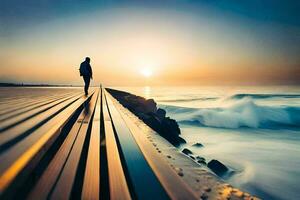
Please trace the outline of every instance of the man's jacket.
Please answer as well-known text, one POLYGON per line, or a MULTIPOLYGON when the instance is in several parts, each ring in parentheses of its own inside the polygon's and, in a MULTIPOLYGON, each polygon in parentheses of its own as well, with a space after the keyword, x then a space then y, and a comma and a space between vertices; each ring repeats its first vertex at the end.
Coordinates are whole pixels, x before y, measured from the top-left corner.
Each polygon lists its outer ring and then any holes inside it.
POLYGON ((92 77, 92 69, 89 63, 85 61, 81 63, 79 71, 80 71, 80 76, 85 76, 92 77))

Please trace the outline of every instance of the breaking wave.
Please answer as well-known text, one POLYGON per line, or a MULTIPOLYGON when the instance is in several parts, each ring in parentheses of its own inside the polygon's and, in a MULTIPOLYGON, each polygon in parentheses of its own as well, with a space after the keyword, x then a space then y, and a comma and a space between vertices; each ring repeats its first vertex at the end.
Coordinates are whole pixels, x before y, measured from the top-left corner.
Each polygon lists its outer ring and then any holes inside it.
POLYGON ((160 102, 184 102, 199 101, 205 101, 212 100, 216 100, 219 98, 217 97, 212 97, 204 98, 206 97, 201 97, 199 98, 193 98, 177 99, 161 99, 160 102))
POLYGON ((209 108, 187 108, 174 106, 164 105, 159 106, 165 109, 170 116, 175 119, 180 123, 186 123, 190 124, 210 127, 227 128, 232 128, 232 129, 241 127, 275 129, 279 129, 300 128, 300 107, 282 106, 264 106, 256 104, 251 98, 242 98, 244 99, 237 100, 231 105, 227 107, 209 108))
POLYGON ((300 98, 300 95, 298 94, 236 94, 232 96, 231 95, 230 99, 242 99, 246 97, 249 97, 255 99, 259 99, 276 98, 300 98))

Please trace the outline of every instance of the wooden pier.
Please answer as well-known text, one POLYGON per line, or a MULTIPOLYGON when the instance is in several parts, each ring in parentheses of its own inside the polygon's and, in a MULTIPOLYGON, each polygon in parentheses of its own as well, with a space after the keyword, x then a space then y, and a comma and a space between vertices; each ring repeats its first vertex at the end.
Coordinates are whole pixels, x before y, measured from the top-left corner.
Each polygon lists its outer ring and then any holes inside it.
POLYGON ((197 168, 197 164, 179 152, 175 148, 135 117, 102 88, 92 88, 89 95, 85 96, 79 89, 18 88, 13 92, 8 88, 1 88, 0 99, 0 199, 121 199, 139 199, 144 200, 151 199, 226 199, 231 196, 237 199, 251 199, 250 195, 233 188, 205 170, 197 168), (184 176, 182 170, 189 169, 189 173, 184 176), (209 181, 203 179, 204 176, 211 177, 209 181), (159 147, 159 139, 163 145, 159 147), (195 179, 195 183, 189 180, 195 179))

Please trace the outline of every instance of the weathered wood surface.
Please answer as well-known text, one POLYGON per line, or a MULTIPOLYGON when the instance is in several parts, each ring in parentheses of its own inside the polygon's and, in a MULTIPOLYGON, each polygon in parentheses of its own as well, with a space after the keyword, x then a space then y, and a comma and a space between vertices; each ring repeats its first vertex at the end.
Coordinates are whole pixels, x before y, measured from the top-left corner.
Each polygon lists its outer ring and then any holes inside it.
MULTIPOLYGON (((153 145, 145 136, 145 134, 141 133, 141 129, 123 112, 118 108, 119 113, 123 119, 130 131, 137 143, 143 154, 145 158, 148 162, 154 172, 166 190, 169 195, 172 199, 198 199, 197 195, 190 189, 188 185, 183 182, 169 165, 165 162, 163 158, 160 154, 158 149, 154 148, 156 144, 153 145)), ((113 100, 114 105, 119 103, 115 100, 113 100)), ((121 107, 120 103, 118 107, 121 107)))
POLYGON ((130 194, 129 189, 127 185, 125 176, 122 165, 118 148, 118 145, 116 140, 111 118, 109 113, 108 108, 109 105, 107 104, 106 95, 105 96, 103 92, 103 114, 104 124, 106 139, 107 154, 108 162, 109 184, 110 194, 110 198, 112 199, 116 199, 125 200, 130 199, 130 194))
POLYGON ((191 199, 199 199, 200 195, 185 182, 163 157, 161 152, 148 139, 153 132, 139 128, 126 109, 121 106, 114 98, 103 89, 99 88, 91 88, 88 97, 83 94, 82 89, 66 88, 0 88, 0 199, 90 199, 94 200, 101 199, 191 199))
POLYGON ((144 156, 132 135, 129 129, 113 104, 110 96, 106 93, 108 97, 107 102, 109 109, 114 128, 116 133, 117 141, 119 144, 122 151, 123 162, 123 166, 126 166, 126 173, 129 180, 131 189, 134 196, 139 199, 168 199, 168 196, 166 192, 163 188, 147 162, 144 156))
POLYGON ((86 167, 84 176, 82 192, 82 196, 81 194, 82 199, 99 199, 100 191, 100 136, 100 121, 102 120, 101 111, 101 103, 102 105, 101 98, 102 92, 100 91, 98 96, 98 100, 96 104, 95 112, 92 123, 90 137, 90 141, 88 149, 88 154, 86 163, 86 167))
MULTIPOLYGON (((16 117, 6 120, 10 123, 4 123, 1 120, 0 127, 2 128, 0 132, 0 186, 1 198, 8 199, 19 197, 24 197, 25 194, 31 194, 38 185, 39 181, 43 180, 43 174, 47 172, 47 168, 42 171, 44 172, 38 175, 38 171, 43 168, 45 164, 49 164, 48 167, 52 167, 51 163, 55 161, 54 157, 59 155, 58 153, 60 149, 58 145, 64 144, 65 139, 69 138, 72 134, 68 134, 71 128, 76 127, 77 123, 75 123, 80 117, 79 113, 90 107, 90 103, 97 95, 99 90, 91 91, 90 96, 84 96, 80 90, 73 90, 71 93, 64 89, 52 90, 47 88, 48 96, 54 97, 55 101, 49 102, 49 104, 40 104, 36 103, 34 108, 22 113, 16 117), (47 163, 47 158, 52 162, 47 163)), ((28 100, 31 105, 31 98, 38 98, 38 101, 45 102, 41 99, 48 97, 44 89, 33 88, 35 89, 28 89, 26 94, 23 90, 21 97, 22 101, 28 100), (36 97, 37 94, 42 92, 42 97, 36 97)), ((13 97, 9 91, 7 98, 1 98, 1 101, 6 108, 5 101, 11 101, 13 97)), ((51 180, 52 176, 46 177, 47 184, 51 184, 51 180)), ((25 107, 23 103, 15 106, 21 109, 25 107)), ((16 108, 14 112, 20 112, 16 108)), ((16 98, 21 95, 16 94, 16 98)), ((95 106, 95 103, 91 106, 95 106)))

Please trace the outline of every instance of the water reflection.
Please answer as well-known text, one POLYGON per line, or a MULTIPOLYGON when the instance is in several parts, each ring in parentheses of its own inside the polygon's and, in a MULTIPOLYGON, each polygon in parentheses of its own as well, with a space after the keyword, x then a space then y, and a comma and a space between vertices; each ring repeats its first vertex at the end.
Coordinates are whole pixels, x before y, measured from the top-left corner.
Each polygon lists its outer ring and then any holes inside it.
POLYGON ((150 86, 146 86, 143 88, 144 96, 147 100, 148 99, 151 97, 151 90, 150 86))
POLYGON ((84 111, 83 111, 86 116, 89 116, 90 112, 91 114, 90 102, 89 100, 89 102, 85 102, 84 107, 84 111))

